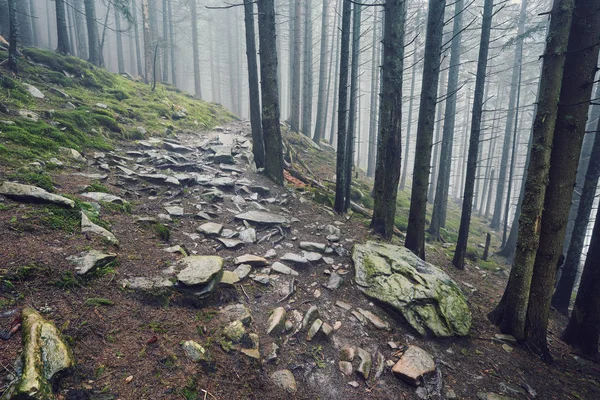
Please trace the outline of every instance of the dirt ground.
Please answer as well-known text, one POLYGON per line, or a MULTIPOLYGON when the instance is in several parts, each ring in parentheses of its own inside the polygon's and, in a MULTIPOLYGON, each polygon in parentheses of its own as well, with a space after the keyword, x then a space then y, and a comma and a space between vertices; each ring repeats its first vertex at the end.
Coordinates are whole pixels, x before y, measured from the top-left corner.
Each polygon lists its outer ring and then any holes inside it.
MULTIPOLYGON (((353 282, 354 271, 349 251, 335 257, 334 266, 343 273, 344 283, 338 290, 326 290, 328 264, 298 267, 297 292, 287 301, 278 303, 289 284, 289 276, 271 274, 271 285, 264 285, 247 278, 233 287, 220 287, 208 300, 195 300, 176 292, 143 293, 123 287, 121 280, 139 276, 153 276, 182 257, 181 253, 166 253, 163 248, 178 244, 200 255, 217 254, 225 259, 225 269, 234 270, 233 258, 243 254, 264 255, 268 249, 276 249, 278 258, 287 252, 299 252, 299 241, 325 242, 322 226, 336 223, 341 230, 341 247, 350 251, 353 245, 373 238, 362 219, 339 216, 312 201, 310 191, 288 184, 278 188, 238 157, 239 178, 270 188, 269 195, 261 196, 259 202, 274 212, 298 219, 284 230, 285 238, 277 242, 279 236, 235 250, 223 249, 215 240, 194 234, 201 221, 195 217, 199 200, 197 186, 176 188, 140 182, 130 183, 117 176, 113 165, 104 184, 110 192, 131 202, 131 211, 102 209, 101 218, 121 242, 117 248, 93 236, 53 228, 46 222, 44 205, 20 203, 2 197, 0 211, 0 312, 32 306, 57 325, 73 348, 78 366, 60 382, 57 392, 58 399, 333 399, 399 399, 444 398, 449 388, 461 399, 477 399, 480 392, 496 393, 516 399, 534 398, 543 399, 600 399, 600 366, 573 353, 558 337, 567 319, 552 312, 549 338, 554 364, 545 364, 525 348, 516 345, 506 349, 492 339, 498 331, 485 317, 498 301, 506 283, 507 273, 492 273, 471 262, 464 271, 455 270, 441 247, 428 246, 428 261, 442 268, 460 285, 468 299, 474 317, 470 337, 443 339, 421 337, 398 315, 375 304, 361 294, 353 282), (380 351, 387 360, 398 360, 387 343, 391 341, 399 345, 416 344, 429 352, 436 361, 438 372, 432 379, 442 390, 423 393, 393 376, 388 366, 378 381, 365 381, 357 375, 346 377, 338 370, 339 350, 345 345, 360 346, 373 354, 380 351), (253 320, 250 330, 259 335, 261 355, 275 342, 281 347, 276 361, 268 363, 252 359, 234 350, 225 351, 218 341, 220 307, 241 302, 252 310, 253 320), (322 317, 331 322, 341 321, 341 328, 328 340, 306 341, 303 333, 286 339, 270 337, 265 332, 269 312, 279 305, 304 313, 311 305, 318 305, 322 317), (118 264, 102 275, 86 280, 73 278, 74 267, 66 258, 92 248, 118 254, 118 264), (167 201, 176 201, 187 213, 166 224, 172 233, 168 242, 162 241, 151 227, 135 222, 137 216, 157 216, 167 201), (334 305, 337 299, 371 311, 391 324, 392 332, 376 330, 374 326, 357 321, 348 311, 334 305), (269 380, 270 373, 283 368, 292 370, 299 388, 294 397, 277 389, 269 380), (193 339, 208 349, 213 361, 200 365, 189 360, 182 351, 181 342, 193 339), (86 306, 87 298, 105 298, 115 303, 110 306, 86 306), (347 384, 352 381, 358 382, 357 388, 347 384)), ((105 173, 96 164, 67 167, 51 172, 57 192, 77 196, 94 180, 72 174, 76 172, 105 173)), ((0 394, 22 348, 20 333, 0 342, 0 394)), ((234 230, 242 224, 232 216, 239 211, 227 196, 240 192, 238 187, 227 192, 223 202, 201 207, 216 214, 214 221, 234 230)), ((197 146, 221 132, 179 133, 182 144, 197 146)), ((249 135, 247 123, 237 122, 224 127, 234 134, 249 135)), ((9 329, 15 317, 0 318, 0 330, 9 329)), ((268 233, 270 228, 257 227, 259 239, 268 233)), ((320 172, 328 170, 323 165, 313 167, 320 172)), ((140 149, 124 146, 120 152, 140 149)), ((1 170, 0 179, 12 171, 1 170)))

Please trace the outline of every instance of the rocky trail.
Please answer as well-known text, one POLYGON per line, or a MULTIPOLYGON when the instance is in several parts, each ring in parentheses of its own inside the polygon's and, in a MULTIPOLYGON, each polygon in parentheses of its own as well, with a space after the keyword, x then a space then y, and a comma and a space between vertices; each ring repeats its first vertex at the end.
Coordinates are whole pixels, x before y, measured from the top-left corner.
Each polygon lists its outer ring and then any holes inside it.
MULTIPOLYGON (((549 367, 514 345, 512 338, 497 334, 484 317, 506 278, 470 268, 466 271, 446 271, 421 261, 401 247, 374 243, 364 224, 312 201, 312 194, 288 174, 288 185, 278 188, 253 168, 249 124, 235 121, 209 132, 188 133, 127 143, 113 152, 80 154, 65 148, 52 173, 57 193, 5 180, 0 187, 0 212, 2 286, 0 292, 0 327, 8 340, 0 340, 1 392, 37 390, 57 382, 63 368, 70 370, 61 381, 56 398, 65 399, 283 399, 491 399, 527 398, 562 399, 585 384, 584 392, 599 393, 591 378, 570 381, 567 372, 550 382, 545 378, 559 371, 583 371, 597 377, 598 367, 580 358, 564 357, 549 367), (56 343, 71 346, 73 357, 64 354, 59 367, 49 368, 24 357, 25 367, 14 362, 23 351, 20 336, 9 332, 39 324, 54 320, 56 343), (77 230, 57 230, 47 225, 77 215, 77 230), (37 373, 19 374, 31 364, 37 373), (467 283, 485 278, 481 288, 467 283), (16 319, 14 310, 25 310, 16 319)), ((49 344, 40 340, 30 353, 50 354, 49 344)))

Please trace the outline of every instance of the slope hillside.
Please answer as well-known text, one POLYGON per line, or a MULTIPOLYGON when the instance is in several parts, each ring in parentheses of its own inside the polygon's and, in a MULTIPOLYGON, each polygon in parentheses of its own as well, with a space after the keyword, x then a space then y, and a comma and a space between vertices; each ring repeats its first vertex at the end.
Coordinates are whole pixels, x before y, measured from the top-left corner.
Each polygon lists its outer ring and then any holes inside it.
MULTIPOLYGON (((498 258, 481 261, 479 244, 486 231, 484 220, 475 220, 467 269, 459 272, 450 265, 453 247, 430 241, 427 250, 428 261, 438 266, 445 287, 436 304, 465 303, 471 310, 438 323, 426 314, 437 307, 430 301, 416 301, 403 313, 363 295, 364 276, 360 274, 351 254, 355 245, 377 240, 368 230, 371 182, 358 171, 354 190, 354 211, 347 215, 333 214, 331 203, 335 156, 327 145, 315 146, 308 138, 285 131, 286 186, 275 186, 252 166, 250 123, 238 120, 219 105, 199 101, 162 84, 153 92, 147 85, 94 68, 80 60, 34 49, 24 49, 20 75, 14 77, 2 69, 0 124, 0 194, 0 230, 0 398, 19 398, 10 392, 22 388, 20 360, 31 360, 30 316, 35 312, 55 325, 74 355, 69 370, 33 398, 56 399, 349 399, 589 399, 600 398, 598 365, 575 355, 557 338, 564 321, 552 315, 550 345, 557 362, 549 366, 498 332, 485 316, 498 300, 507 279, 507 266, 498 258), (414 367, 415 345, 424 362, 415 371, 428 373, 415 380, 405 374, 414 367), (462 336, 442 337, 449 325, 462 336), (411 320, 411 307, 424 312, 411 320), (470 321, 470 332, 460 331, 470 321)), ((396 244, 401 244, 408 208, 408 193, 399 193, 396 244)), ((451 243, 457 227, 459 210, 452 206, 445 238, 451 243)), ((430 267, 417 261, 410 287, 425 286, 419 279, 430 267)), ((378 264, 363 263, 362 271, 379 273, 378 264)), ((32 369, 39 372, 39 359, 32 369)))

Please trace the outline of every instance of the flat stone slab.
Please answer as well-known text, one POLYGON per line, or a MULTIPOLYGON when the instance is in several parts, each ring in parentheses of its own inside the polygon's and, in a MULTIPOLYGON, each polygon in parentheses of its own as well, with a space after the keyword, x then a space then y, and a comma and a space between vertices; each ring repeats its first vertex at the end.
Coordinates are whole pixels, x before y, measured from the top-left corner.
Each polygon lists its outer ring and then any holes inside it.
POLYGON ((73 256, 67 258, 76 265, 75 271, 79 275, 84 275, 89 272, 98 268, 100 268, 108 264, 116 259, 117 255, 111 253, 107 254, 96 250, 93 250, 86 252, 77 257, 73 256))
POLYGON ((403 354, 398 362, 392 367, 392 372, 403 380, 410 384, 417 386, 421 384, 423 375, 435 371, 435 363, 431 355, 421 348, 416 346, 410 346, 403 354))
POLYGON ((311 252, 324 252, 326 248, 326 245, 321 243, 311 242, 300 242, 299 246, 301 250, 305 250, 311 252))
POLYGON ((280 370, 275 372, 270 376, 272 381, 275 386, 286 391, 291 394, 295 394, 297 391, 297 386, 296 381, 292 372, 286 369, 287 370, 280 370))
POLYGON ((44 99, 46 97, 45 96, 39 89, 32 85, 25 83, 23 83, 23 84, 30 95, 36 98, 40 99, 44 99))
POLYGON ((247 264, 253 267, 258 267, 267 266, 269 263, 265 258, 258 256, 250 254, 244 254, 246 255, 239 256, 234 259, 234 263, 237 265, 242 264, 247 264))
POLYGON ((176 275, 179 282, 187 286, 203 285, 209 283, 214 278, 223 272, 223 258, 216 256, 190 256, 184 258, 179 261, 179 265, 185 267, 176 275))
POLYGON ((163 208, 167 211, 167 212, 169 215, 174 216, 184 216, 184 211, 183 207, 179 206, 167 206, 163 208))
POLYGON ((287 253, 279 259, 283 260, 281 261, 284 261, 296 264, 305 265, 309 263, 308 259, 303 256, 293 253, 287 253))
POLYGON ((163 143, 163 147, 167 150, 178 153, 190 153, 194 151, 195 150, 191 148, 186 146, 176 144, 167 142, 166 141, 163 143))
POLYGON ((35 186, 25 185, 13 182, 5 181, 0 187, 0 194, 1 194, 13 199, 34 202, 38 202, 49 203, 72 208, 75 206, 75 202, 72 200, 62 196, 50 193, 43 189, 35 186))
POLYGON ((116 204, 122 205, 128 202, 117 196, 106 193, 100 192, 87 192, 81 194, 81 196, 97 201, 116 204))
POLYGON ((202 233, 208 236, 216 236, 220 234, 223 228, 223 225, 221 224, 211 222, 207 222, 199 226, 196 230, 200 233, 202 233))
POLYGON ((367 296, 389 305, 401 313, 409 324, 421 335, 432 334, 439 337, 462 336, 469 334, 472 318, 466 298, 458 286, 444 271, 422 260, 404 247, 371 241, 364 244, 354 246, 352 257, 355 265, 355 281, 360 290, 367 296))
POLYGON ((81 229, 82 233, 88 233, 86 232, 93 233, 99 235, 103 237, 112 244, 117 245, 119 244, 118 240, 115 235, 104 228, 93 223, 89 219, 85 213, 81 211, 81 229))
POLYGON ((272 271, 274 271, 278 273, 287 275, 298 276, 298 272, 294 270, 286 265, 280 262, 274 262, 271 266, 272 271))
POLYGON ((215 239, 224 245, 222 246, 226 246, 224 247, 230 249, 235 249, 240 247, 244 245, 246 243, 242 241, 234 238, 224 238, 219 238, 215 239))
POLYGON ((251 222, 259 223, 264 224, 285 224, 290 222, 288 219, 280 215, 262 211, 247 211, 249 212, 242 213, 235 216, 236 219, 245 220, 251 222))

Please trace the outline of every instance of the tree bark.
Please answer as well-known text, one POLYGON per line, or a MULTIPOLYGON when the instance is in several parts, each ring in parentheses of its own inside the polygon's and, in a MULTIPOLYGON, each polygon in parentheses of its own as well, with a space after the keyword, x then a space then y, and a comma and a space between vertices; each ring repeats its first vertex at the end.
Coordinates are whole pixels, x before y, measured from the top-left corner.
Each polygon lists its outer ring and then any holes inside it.
POLYGON ((564 69, 554 136, 550 161, 549 178, 542 214, 539 246, 536 254, 527 313, 526 332, 528 345, 546 361, 552 361, 547 344, 547 333, 549 310, 555 282, 556 267, 562 255, 563 244, 569 212, 569 208, 575 185, 577 167, 584 137, 589 106, 598 63, 600 31, 600 3, 596 0, 575 0, 575 4, 564 69))
POLYGON ((123 74, 125 71, 123 49, 122 37, 119 11, 115 8, 114 12, 115 14, 115 24, 117 44, 117 53, 118 73, 123 74))
POLYGON ((525 27, 526 17, 526 11, 528 0, 522 0, 517 32, 517 39, 515 49, 509 98, 507 121, 505 128, 504 142, 502 150, 501 163, 499 171, 498 182, 494 210, 490 227, 493 229, 499 229, 500 225, 504 192, 504 188, 506 183, 506 172, 508 161, 508 155, 514 118, 515 106, 518 83, 518 76, 522 58, 523 46, 523 35, 525 27))
POLYGON ((136 54, 137 76, 145 76, 142 64, 140 40, 138 24, 136 0, 131 0, 132 13, 132 17, 134 21, 135 48, 136 54))
POLYGON ((339 83, 338 110, 338 125, 337 144, 336 167, 336 191, 334 205, 334 210, 339 213, 343 213, 345 209, 346 149, 347 133, 348 103, 348 86, 349 64, 350 40, 351 6, 350 0, 343 0, 342 20, 340 62, 339 83))
POLYGON ((36 11, 35 4, 34 0, 29 0, 29 11, 31 28, 32 40, 32 45, 38 47, 39 47, 36 19, 36 11))
POLYGON ((460 269, 464 269, 464 260, 467 248, 469 230, 472 210, 474 185, 476 176, 477 161, 483 104, 484 89, 487 67, 493 7, 493 0, 485 0, 484 6, 480 44, 476 76, 475 88, 473 102, 471 127, 464 192, 460 226, 459 231, 456 248, 453 260, 453 265, 460 269))
POLYGON ((412 121, 414 101, 414 97, 418 59, 418 55, 420 47, 419 38, 420 33, 418 27, 421 20, 421 8, 419 7, 416 18, 416 35, 414 41, 414 45, 412 65, 411 86, 409 98, 409 106, 407 120, 405 148, 403 165, 401 175, 400 186, 400 190, 404 191, 406 187, 408 165, 410 146, 412 126, 412 121))
POLYGON ((169 26, 169 45, 170 49, 171 71, 171 81, 174 86, 177 86, 176 60, 175 53, 176 47, 173 17, 172 8, 172 0, 168 0, 167 10, 168 14, 169 26))
POLYGON ((537 109, 532 134, 532 144, 519 225, 519 231, 515 258, 503 297, 498 305, 488 316, 503 332, 512 335, 519 340, 525 339, 525 323, 534 264, 539 242, 542 214, 550 164, 550 156, 555 128, 557 112, 564 66, 574 5, 574 0, 556 0, 553 6, 543 61, 537 109))
POLYGON ((280 116, 278 92, 277 73, 276 33, 275 20, 274 0, 258 0, 260 58, 262 101, 262 120, 265 150, 265 174, 277 184, 283 185, 283 162, 282 143, 280 127, 280 116))
POLYGON ((294 27, 292 41, 293 48, 292 55, 293 55, 291 69, 291 103, 290 126, 291 131, 296 132, 300 132, 300 111, 301 89, 300 85, 301 81, 300 67, 301 55, 300 57, 301 47, 301 0, 290 0, 294 5, 294 10, 293 23, 294 27))
POLYGON ((100 54, 99 39, 98 30, 96 20, 95 4, 94 0, 84 0, 85 11, 88 36, 89 62, 99 67, 101 60, 100 54))
POLYGON ((598 344, 600 333, 600 222, 600 216, 597 216, 595 222, 591 240, 577 295, 572 313, 567 326, 561 337, 563 341, 579 350, 585 355, 597 359, 598 357, 598 344))
POLYGON ((56 51, 62 54, 70 54, 70 48, 69 37, 67 27, 67 22, 65 12, 65 7, 64 0, 55 0, 56 12, 57 29, 58 43, 56 51))
POLYGON ((344 212, 347 212, 350 207, 351 197, 352 172, 354 164, 354 159, 355 137, 357 130, 359 116, 357 111, 359 78, 358 76, 360 48, 360 27, 362 6, 355 2, 353 10, 352 45, 350 91, 350 99, 348 121, 348 130, 346 139, 345 162, 345 166, 344 195, 345 199, 344 204, 344 212))
POLYGON ((84 59, 88 59, 88 48, 87 41, 84 24, 83 14, 83 4, 82 0, 74 0, 73 4, 74 10, 75 27, 77 39, 77 47, 78 57, 84 59))
MULTIPOLYGON (((29 3, 24 0, 17 0, 16 5, 17 21, 19 28, 19 43, 24 46, 33 46, 33 36, 30 13, 29 7, 29 3)), ((63 4, 63 11, 64 9, 64 2, 63 4)), ((50 24, 49 20, 47 24, 50 24)))
POLYGON ((247 60, 248 64, 248 75, 250 106, 250 115, 252 135, 252 141, 254 160, 257 168, 265 168, 264 144, 262 135, 260 109, 260 97, 256 47, 255 38, 254 7, 254 2, 251 0, 244 0, 245 31, 247 60))
POLYGON ((328 93, 328 89, 326 87, 327 65, 327 38, 328 10, 329 0, 323 0, 322 14, 321 33, 319 68, 319 74, 318 93, 317 106, 316 123, 313 137, 313 141, 318 144, 324 136, 326 122, 326 97, 328 93))
POLYGON ((437 95, 439 76, 444 20, 445 0, 430 0, 429 5, 422 85, 417 131, 417 135, 409 216, 405 242, 405 246, 422 259, 425 259, 425 223, 427 204, 427 195, 429 183, 433 135, 435 124, 435 110, 437 102, 437 95))
POLYGON ((162 57, 162 82, 168 82, 169 52, 168 53, 169 47, 173 45, 169 40, 169 23, 168 0, 162 0, 162 26, 163 30, 162 57))
POLYGON ((397 194, 400 175, 402 150, 401 141, 402 83, 404 48, 405 0, 386 0, 384 9, 383 56, 382 79, 382 93, 380 105, 380 123, 374 189, 374 209, 370 227, 377 233, 387 239, 391 238, 393 233, 397 194))
POLYGON ((192 44, 193 58, 194 80, 194 93, 198 99, 202 99, 201 81, 200 74, 199 46, 198 39, 197 11, 196 0, 191 0, 190 3, 191 20, 192 32, 192 44))
MULTIPOLYGON (((340 56, 335 56, 335 67, 333 72, 334 80, 332 110, 332 120, 328 143, 334 147, 337 136, 335 134, 337 128, 335 114, 337 111, 339 116, 339 102, 338 98, 339 88, 340 66, 340 56)), ((332 43, 332 53, 336 54, 341 53, 341 31, 340 27, 342 22, 342 15, 338 11, 337 26, 335 37, 335 47, 332 43)), ((345 0, 340 0, 338 4, 342 4, 345 0)))
POLYGON ((375 169, 377 145, 377 137, 378 115, 377 109, 379 96, 379 55, 380 53, 378 43, 378 29, 379 23, 376 12, 374 13, 373 22, 372 54, 371 55, 372 62, 371 75, 371 89, 370 112, 368 148, 367 165, 367 177, 374 177, 375 169))
POLYGON ((302 124, 301 130, 304 135, 311 137, 312 129, 313 87, 312 52, 312 23, 311 0, 304 0, 304 40, 303 79, 302 124))
POLYGON ((9 46, 8 68, 15 73, 19 72, 18 71, 18 61, 17 47, 19 34, 18 27, 17 15, 16 0, 8 0, 8 6, 10 35, 9 40, 10 41, 9 46))

